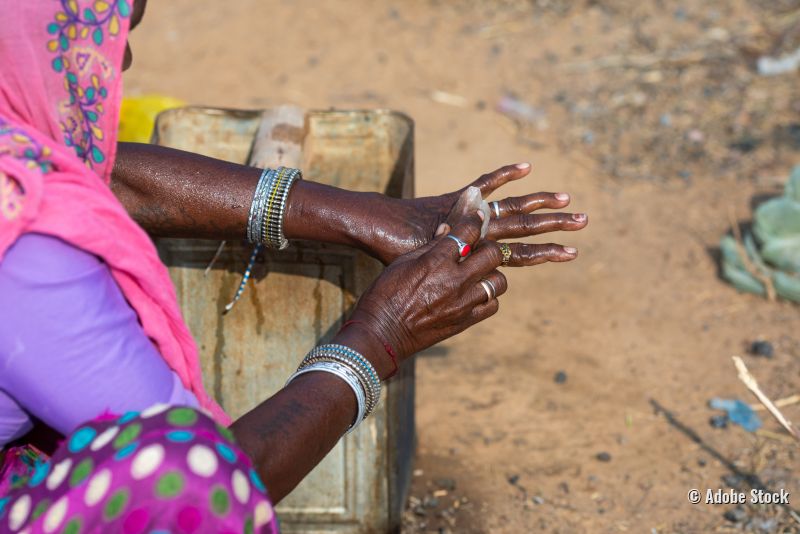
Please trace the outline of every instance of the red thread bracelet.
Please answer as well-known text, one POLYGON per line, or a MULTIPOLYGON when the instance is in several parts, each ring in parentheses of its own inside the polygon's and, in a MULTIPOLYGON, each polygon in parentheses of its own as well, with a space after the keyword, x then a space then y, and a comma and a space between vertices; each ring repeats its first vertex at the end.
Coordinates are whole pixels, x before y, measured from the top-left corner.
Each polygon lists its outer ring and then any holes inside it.
MULTIPOLYGON (((389 343, 378 338, 381 342, 385 350, 391 359, 394 367, 393 371, 387 376, 387 379, 393 377, 398 372, 399 366, 398 368, 397 358, 396 354, 392 347, 389 343)), ((349 326, 355 324, 366 324, 361 321, 355 320, 347 320, 342 326, 339 331, 340 334, 344 330, 349 326)))

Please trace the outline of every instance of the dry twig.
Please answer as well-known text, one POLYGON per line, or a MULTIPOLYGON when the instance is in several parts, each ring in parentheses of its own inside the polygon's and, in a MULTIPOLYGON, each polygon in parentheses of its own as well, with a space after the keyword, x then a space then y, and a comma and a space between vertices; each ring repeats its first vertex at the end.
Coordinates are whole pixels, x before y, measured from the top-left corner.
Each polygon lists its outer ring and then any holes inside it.
POLYGON ((743 361, 739 356, 732 356, 733 360, 738 372, 738 377, 746 386, 785 429, 800 443, 800 431, 786 418, 769 398, 763 392, 758 385, 757 381, 749 371, 743 361))

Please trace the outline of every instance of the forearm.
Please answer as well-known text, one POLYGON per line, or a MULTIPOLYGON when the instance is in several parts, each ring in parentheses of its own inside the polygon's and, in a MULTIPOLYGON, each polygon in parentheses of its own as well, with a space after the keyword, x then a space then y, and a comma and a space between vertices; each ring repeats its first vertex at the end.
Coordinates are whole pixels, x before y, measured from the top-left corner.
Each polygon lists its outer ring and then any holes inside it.
MULTIPOLYGON (((323 372, 315 372, 301 375, 280 391, 234 422, 231 428, 243 450, 248 454, 269 491, 270 497, 274 502, 280 501, 319 463, 338 441, 355 418, 357 407, 355 396, 349 386, 339 377, 323 372)), ((334 342, 344 344, 358 351, 372 362, 380 376, 385 378, 392 370, 391 362, 380 343, 362 330, 350 327, 336 337, 334 342)))
MULTIPOLYGON (((112 190, 134 219, 150 234, 156 237, 181 237, 219 239, 244 239, 250 207, 261 170, 170 148, 134 143, 119 143, 116 161, 112 176, 112 190)), ((284 232, 287 238, 321 241, 363 247, 363 235, 369 232, 369 215, 365 206, 373 194, 352 192, 303 180, 295 183, 288 197, 284 221, 284 232)))

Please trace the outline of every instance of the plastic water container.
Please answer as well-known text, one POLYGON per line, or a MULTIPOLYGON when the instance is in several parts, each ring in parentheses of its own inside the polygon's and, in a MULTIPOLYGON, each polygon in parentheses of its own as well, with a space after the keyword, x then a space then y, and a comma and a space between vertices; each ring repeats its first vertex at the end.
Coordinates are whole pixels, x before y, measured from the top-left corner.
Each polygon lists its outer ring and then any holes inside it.
MULTIPOLYGON (((228 243, 210 271, 205 272, 220 243, 212 240, 163 239, 156 242, 162 258, 169 268, 185 318, 199 346, 205 385, 232 417, 239 417, 280 389, 309 349, 333 337, 361 294, 382 270, 380 263, 360 252, 345 247, 297 241, 284 251, 264 251, 259 257, 244 296, 228 314, 222 312, 234 295, 253 247, 244 242, 228 243)), ((354 432, 341 440, 322 462, 277 508, 283 532, 348 533, 397 532, 409 486, 414 444, 414 366, 410 360, 388 384, 376 411, 354 432)), ((301 165, 306 179, 359 191, 376 191, 405 199, 413 196, 413 122, 406 116, 390 111, 323 111, 307 113, 301 165)), ((261 118, 261 112, 188 107, 163 112, 157 119, 152 139, 155 143, 239 163, 247 162, 261 118)))

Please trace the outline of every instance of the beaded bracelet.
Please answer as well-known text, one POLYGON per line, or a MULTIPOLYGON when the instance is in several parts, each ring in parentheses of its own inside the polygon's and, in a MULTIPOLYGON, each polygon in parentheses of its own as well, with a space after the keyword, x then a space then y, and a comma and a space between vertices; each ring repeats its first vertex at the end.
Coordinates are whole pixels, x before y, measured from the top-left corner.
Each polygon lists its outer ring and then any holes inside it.
POLYGON ((283 233, 283 221, 289 192, 295 181, 302 178, 301 170, 283 167, 275 169, 264 168, 256 187, 248 216, 247 233, 248 241, 255 244, 261 244, 273 249, 284 250, 289 244, 283 233))
POLYGON ((317 358, 324 358, 329 357, 350 365, 354 370, 359 369, 368 379, 364 384, 369 398, 374 399, 371 403, 371 408, 368 413, 369 414, 379 402, 381 390, 381 382, 372 364, 358 352, 346 346, 337 344, 328 344, 324 345, 320 345, 311 350, 300 365, 301 369, 308 361, 317 358))
POLYGON ((356 375, 361 377, 367 400, 367 416, 374 410, 380 399, 381 383, 371 363, 356 351, 343 345, 333 344, 319 345, 308 353, 301 363, 298 369, 302 369, 307 366, 318 361, 335 361, 349 367, 356 375))
POLYGON ((283 233, 283 223, 286 204, 289 192, 295 181, 302 178, 301 172, 297 169, 280 167, 275 171, 277 176, 271 188, 261 227, 261 242, 271 248, 281 250, 288 248, 288 242, 283 233))
POLYGON ((297 370, 286 382, 286 386, 295 378, 303 374, 316 371, 327 372, 336 375, 347 383, 353 391, 356 397, 358 408, 357 414, 353 422, 348 428, 345 434, 346 435, 353 431, 363 420, 367 416, 366 408, 365 391, 359 379, 348 366, 337 362, 331 362, 319 361, 297 370))
POLYGON ((367 406, 367 415, 372 412, 377 404, 378 399, 374 396, 369 377, 365 375, 362 366, 355 367, 349 359, 333 353, 326 353, 326 354, 305 358, 300 367, 301 369, 317 362, 336 362, 340 364, 345 365, 353 370, 358 376, 362 386, 365 390, 367 406))

